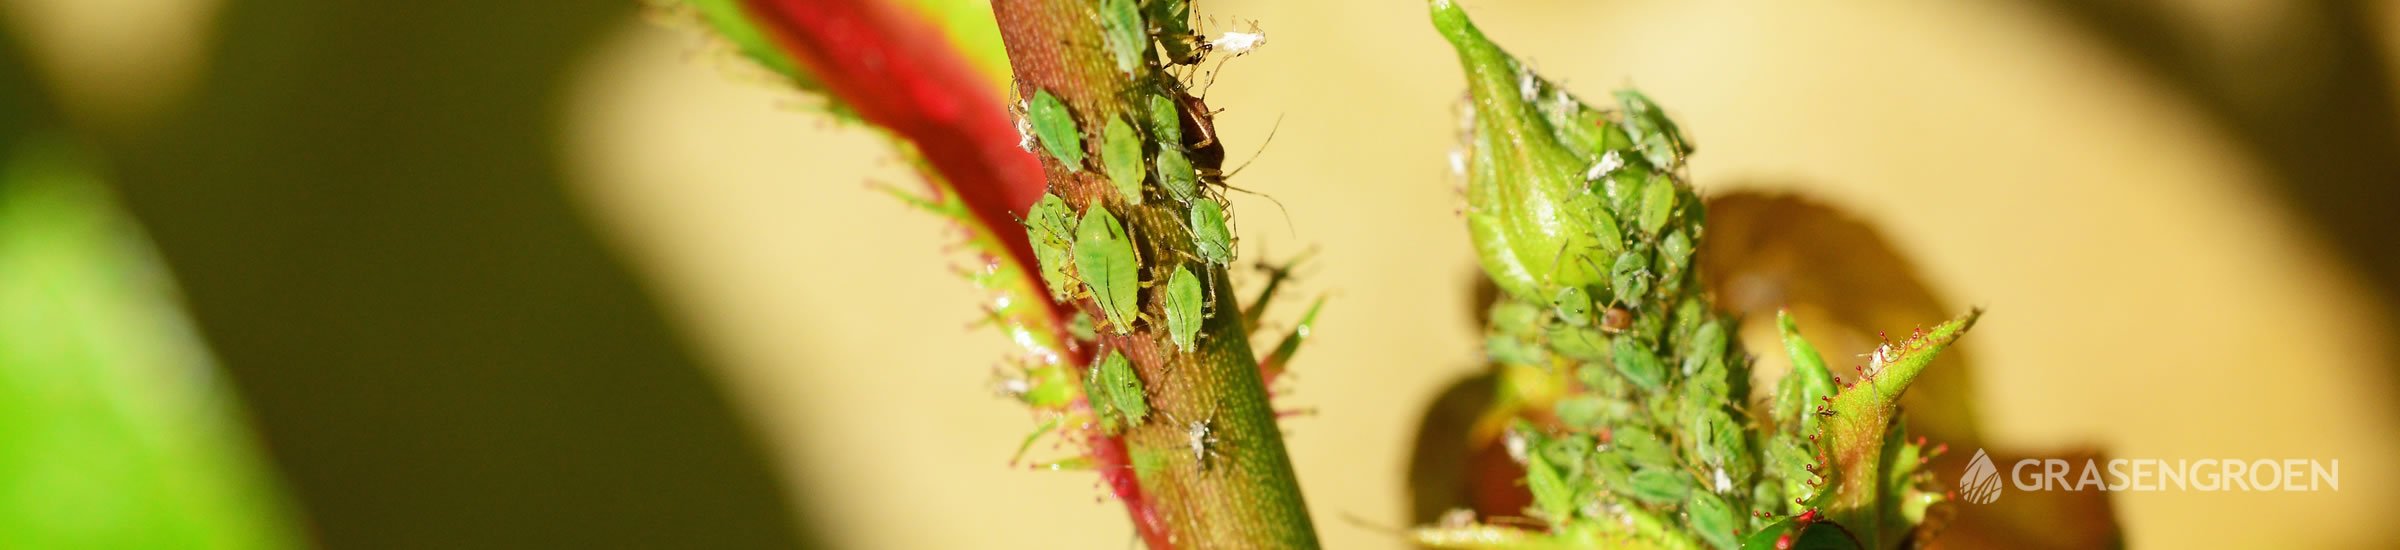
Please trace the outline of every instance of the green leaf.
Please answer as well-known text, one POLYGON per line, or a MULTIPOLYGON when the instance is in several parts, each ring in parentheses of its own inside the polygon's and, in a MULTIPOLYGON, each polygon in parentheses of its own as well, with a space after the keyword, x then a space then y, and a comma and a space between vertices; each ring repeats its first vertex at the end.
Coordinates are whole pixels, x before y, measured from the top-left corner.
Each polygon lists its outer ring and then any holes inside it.
POLYGON ((1850 529, 1856 536, 1867 537, 1867 545, 1879 545, 1899 530, 1887 528, 1884 509, 1898 498, 1888 493, 1883 468, 1897 453, 1899 423, 1896 417, 1897 398, 1943 349, 1960 337, 1980 317, 1980 309, 1941 324, 1929 331, 1920 330, 1902 341, 1879 348, 1869 368, 1870 374, 1835 396, 1831 408, 1833 415, 1821 421, 1818 446, 1827 456, 1834 471, 1833 484, 1809 502, 1823 508, 1828 518, 1850 529))
POLYGON ((1267 374, 1266 378, 1271 381, 1274 376, 1284 372, 1300 347, 1312 334, 1314 323, 1326 300, 1320 295, 1302 317, 1285 336, 1281 339, 1261 365, 1262 372, 1267 374))
POLYGON ((1790 406, 1798 415, 1801 433, 1816 433, 1817 416, 1813 411, 1823 398, 1834 394, 1837 390, 1830 371, 1816 349, 1800 335, 1793 318, 1788 311, 1778 311, 1778 326, 1786 350, 1792 361, 1793 369, 1787 376, 1793 381, 1798 392, 1793 398, 1796 402, 1790 406))

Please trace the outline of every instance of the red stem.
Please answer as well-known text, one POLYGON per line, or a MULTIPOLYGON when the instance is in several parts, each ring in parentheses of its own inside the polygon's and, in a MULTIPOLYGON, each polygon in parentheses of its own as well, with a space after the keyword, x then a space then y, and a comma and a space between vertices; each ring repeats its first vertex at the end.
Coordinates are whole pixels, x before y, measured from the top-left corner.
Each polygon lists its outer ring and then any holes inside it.
MULTIPOLYGON (((867 121, 906 139, 1022 266, 1038 266, 1025 233, 1016 230, 1018 214, 1029 209, 1048 188, 1040 159, 1017 147, 1019 136, 998 90, 982 79, 935 25, 887 3, 874 0, 746 0, 748 10, 800 64, 824 83, 827 92, 867 121)), ((1087 429, 1088 454, 1105 483, 1125 506, 1141 537, 1153 548, 1169 547, 1166 525, 1141 490, 1122 440, 1087 429)), ((1049 310, 1059 342, 1071 339, 1063 330, 1073 305, 1051 302, 1049 310)), ((1084 365, 1080 352, 1060 350, 1067 365, 1084 365)), ((1032 273, 1020 270, 1031 288, 1045 287, 1032 273)))

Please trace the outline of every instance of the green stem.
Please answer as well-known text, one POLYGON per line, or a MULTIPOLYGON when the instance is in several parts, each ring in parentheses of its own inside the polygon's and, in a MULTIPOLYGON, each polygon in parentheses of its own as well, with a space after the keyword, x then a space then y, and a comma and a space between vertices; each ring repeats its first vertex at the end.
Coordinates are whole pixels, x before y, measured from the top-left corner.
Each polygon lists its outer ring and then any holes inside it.
MULTIPOLYGON (((1123 432, 1130 462, 1157 523, 1142 530, 1151 547, 1246 548, 1314 548, 1319 544, 1294 474, 1224 266, 1192 261, 1205 269, 1209 311, 1226 312, 1206 317, 1197 349, 1179 352, 1163 327, 1164 305, 1155 299, 1142 301, 1143 321, 1132 323, 1131 332, 1102 331, 1094 358, 1118 352, 1132 362, 1153 414, 1123 432), (1210 437, 1195 445, 1194 426, 1206 427, 1210 437), (1163 538, 1149 528, 1163 527, 1163 538)), ((1098 3, 1079 0, 994 0, 993 7, 1014 72, 1019 98, 1045 91, 1064 102, 1080 129, 1085 159, 1102 159, 1100 128, 1112 119, 1142 121, 1145 110, 1130 100, 1154 94, 1153 83, 1169 79, 1152 55, 1131 72, 1120 70, 1104 36, 1098 3)), ((1063 164, 1057 155, 1041 155, 1051 191, 1079 210, 1102 205, 1122 218, 1135 245, 1146 292, 1162 287, 1177 263, 1201 256, 1185 224, 1189 207, 1171 199, 1131 200, 1101 170, 1063 164)), ((1102 306, 1086 296, 1076 304, 1095 319, 1106 318, 1102 306)), ((1150 148, 1182 145, 1153 142, 1150 148)))

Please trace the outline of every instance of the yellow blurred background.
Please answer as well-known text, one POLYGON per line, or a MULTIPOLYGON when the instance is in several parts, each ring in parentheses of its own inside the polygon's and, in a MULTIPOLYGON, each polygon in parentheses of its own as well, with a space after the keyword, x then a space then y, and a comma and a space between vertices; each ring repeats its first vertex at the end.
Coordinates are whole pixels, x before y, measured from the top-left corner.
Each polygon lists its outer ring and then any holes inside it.
MULTIPOLYGON (((800 532, 723 542, 866 548, 1120 548, 1133 531, 1091 475, 1012 469, 1007 457, 1033 425, 1020 405, 993 395, 990 375, 1010 345, 996 331, 976 329, 978 292, 954 273, 953 233, 868 185, 916 186, 914 175, 877 132, 824 117, 815 100, 776 88, 687 26, 660 23, 637 9, 437 2, 398 22, 374 10, 235 0, 12 0, 8 21, 70 125, 97 129, 102 144, 171 160, 126 159, 121 194, 186 292, 317 541, 337 545, 562 541, 542 534, 614 531, 605 513, 507 519, 511 506, 596 506, 635 514, 651 494, 699 523, 800 532), (613 426, 488 472, 477 457, 363 459, 358 468, 301 462, 428 445, 446 451, 545 446, 544 428, 574 422, 725 434, 727 454, 592 457, 621 442, 613 426), (703 376, 660 383, 615 371, 586 372, 542 349, 578 349, 602 362, 644 357, 609 352, 616 336, 665 348, 660 364, 692 364, 703 376), (438 146, 389 150, 335 143, 351 109, 376 112, 364 129, 435 127, 406 143, 445 143, 442 129, 496 132, 438 146), (393 340, 344 319, 418 313, 495 321, 443 338, 393 340), (501 375, 469 358, 442 368, 401 359, 465 359, 378 348, 463 342, 515 350, 503 363, 557 366, 501 375), (444 277, 507 277, 587 265, 631 274, 598 282, 530 276, 480 294, 443 294, 444 277), (554 259, 546 240, 474 249, 514 231, 589 233, 599 248, 554 259), (567 490, 538 482, 443 476, 440 468, 568 482, 611 480, 616 468, 650 472, 651 481, 567 490), (374 401, 375 391, 431 391, 445 373, 494 388, 453 399, 374 401), (517 393, 565 378, 621 376, 601 397, 517 393), (207 189, 174 178, 188 170, 230 181, 255 172, 293 182, 207 189), (480 499, 476 483, 528 493, 451 514, 418 509, 480 499), (480 429, 470 411, 537 411, 516 429, 480 429), (441 480, 393 500, 342 490, 403 487, 422 467, 441 480), (641 399, 704 412, 721 396, 728 414, 650 415, 641 399), (284 224, 243 219, 314 207, 338 210, 284 224), (350 57, 309 49, 349 41, 389 43, 350 57), (291 76, 281 92, 246 88, 243 75, 291 76), (495 198, 479 182, 506 180, 534 199, 495 198), (715 483, 762 492, 740 498, 692 496, 715 483), (515 98, 447 113, 410 109, 480 103, 485 93, 515 98), (524 172, 492 168, 502 152, 526 153, 524 172), (298 97, 322 88, 364 99, 329 103, 298 97), (290 375, 294 371, 356 360, 357 371, 290 375), (475 30, 444 34, 452 17, 486 18, 475 30), (324 305, 278 304, 354 293, 373 296, 324 305), (630 305, 577 307, 585 290, 630 305), (517 348, 510 329, 554 327, 517 348), (415 267, 439 261, 482 266, 421 273, 415 267), (405 407, 461 404, 461 413, 419 413, 405 407), (354 201, 319 195, 381 185, 354 201), (376 441, 386 426, 415 436, 376 441), (488 79, 451 88, 454 73, 488 79), (653 386, 678 398, 634 398, 653 386)), ((2035 450, 2089 444, 2118 457, 2335 459, 2346 468, 2339 493, 2116 493, 2117 514, 2132 547, 2376 547, 2400 538, 2384 515, 2400 504, 2400 382, 2390 256, 2399 202, 2330 205, 2308 173, 2272 162, 2280 136, 2248 134, 2221 113, 2310 100, 2327 82, 2380 77, 2369 89, 2400 90, 2400 8, 2221 0, 2158 7, 2187 71, 2161 70, 2066 6, 2007 2, 1738 3, 1734 2, 1466 1, 1489 35, 1585 96, 1632 83, 1660 100, 1699 146, 1693 176, 1704 193, 1769 189, 1813 196, 1878 227, 1945 300, 1990 310, 1968 340, 1984 433, 1991 444, 2035 450), (2371 76, 2334 61, 2336 26, 2372 29, 2371 76)), ((1200 2, 1217 29, 1257 23, 1269 44, 1227 64, 1207 95, 1234 161, 1274 137, 1236 184, 1275 198, 1233 194, 1245 259, 1315 251, 1297 290, 1332 296, 1279 404, 1318 410, 1284 424, 1304 492, 1330 548, 1404 547, 1395 529, 1409 524, 1405 475, 1419 414, 1449 383, 1483 369, 1471 295, 1476 277, 1446 160, 1461 77, 1418 1, 1200 2)), ((2383 181, 2353 196, 2390 200, 2400 181, 2383 181)), ((1271 317, 1290 322, 1305 302, 1287 297, 1271 317)))

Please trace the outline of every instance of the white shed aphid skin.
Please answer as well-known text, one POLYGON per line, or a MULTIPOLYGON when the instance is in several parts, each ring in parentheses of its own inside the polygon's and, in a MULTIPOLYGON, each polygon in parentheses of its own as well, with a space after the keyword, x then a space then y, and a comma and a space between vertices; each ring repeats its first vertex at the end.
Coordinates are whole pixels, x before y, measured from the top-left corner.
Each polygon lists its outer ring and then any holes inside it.
POLYGON ((1213 456, 1222 456, 1213 449, 1218 442, 1213 426, 1213 418, 1190 421, 1186 427, 1185 435, 1195 463, 1200 471, 1205 472, 1209 470, 1209 458, 1213 456))
POLYGON ((1584 178, 1588 181, 1597 181, 1602 178, 1610 175, 1623 166, 1623 159, 1616 150, 1609 150, 1592 166, 1587 171, 1584 178))
POLYGON ((1871 353, 1859 355, 1868 358, 1869 363, 1860 370, 1861 379, 1869 379, 1880 372, 1883 368, 1898 358, 1898 353, 1889 342, 1879 344, 1871 353))
POLYGON ((1526 67, 1512 63, 1512 67, 1518 76, 1519 93, 1522 100, 1527 103, 1538 103, 1540 88, 1540 81, 1533 71, 1526 67))
POLYGON ((1019 134, 1020 139, 1018 143, 1019 148, 1029 153, 1034 152, 1036 141, 1033 131, 1033 126, 1026 114, 1027 110, 1026 102, 1020 101, 1010 106, 1011 117, 1019 134))
POLYGON ((1243 55, 1260 46, 1266 42, 1266 36, 1253 25, 1250 32, 1238 32, 1228 31, 1209 42, 1212 51, 1222 51, 1232 56, 1238 56, 1243 55))

